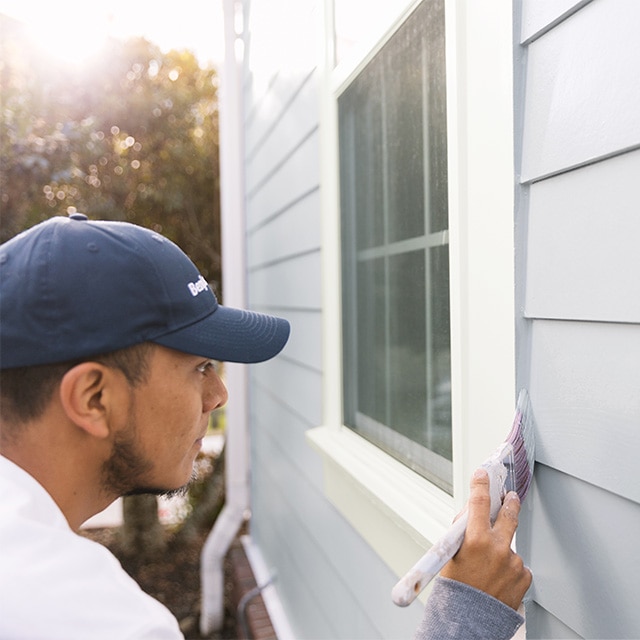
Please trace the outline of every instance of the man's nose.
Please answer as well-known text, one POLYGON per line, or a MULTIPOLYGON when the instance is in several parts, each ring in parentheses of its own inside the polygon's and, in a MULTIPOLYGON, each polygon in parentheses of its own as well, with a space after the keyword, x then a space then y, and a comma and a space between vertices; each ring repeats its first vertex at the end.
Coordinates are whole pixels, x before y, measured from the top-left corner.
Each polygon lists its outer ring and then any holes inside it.
POLYGON ((203 401, 203 412, 208 413, 223 406, 227 403, 228 397, 228 392, 224 383, 217 373, 212 373, 208 378, 203 401))

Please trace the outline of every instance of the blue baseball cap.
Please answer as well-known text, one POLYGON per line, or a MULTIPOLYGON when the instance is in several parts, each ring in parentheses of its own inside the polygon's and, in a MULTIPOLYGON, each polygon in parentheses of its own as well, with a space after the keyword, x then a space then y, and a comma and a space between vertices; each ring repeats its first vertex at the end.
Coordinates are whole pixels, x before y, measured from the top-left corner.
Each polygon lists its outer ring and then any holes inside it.
POLYGON ((288 341, 290 324, 282 318, 219 305, 215 295, 195 265, 177 245, 162 235, 128 222, 90 221, 84 214, 73 214, 69 217, 54 217, 23 232, 0 246, 0 368, 4 369, 70 361, 99 355, 144 342, 156 343, 182 352, 222 361, 253 363, 268 360, 280 352, 288 341))

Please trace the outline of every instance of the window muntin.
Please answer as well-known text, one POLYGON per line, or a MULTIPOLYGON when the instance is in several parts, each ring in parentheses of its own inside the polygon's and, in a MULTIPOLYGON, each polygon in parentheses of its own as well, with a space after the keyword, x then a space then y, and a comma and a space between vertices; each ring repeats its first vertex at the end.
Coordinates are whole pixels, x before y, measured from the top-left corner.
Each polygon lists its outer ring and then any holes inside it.
POLYGON ((444 9, 442 0, 425 0, 338 98, 342 247, 344 423, 447 491, 452 492, 451 395, 446 110, 444 43, 444 9))

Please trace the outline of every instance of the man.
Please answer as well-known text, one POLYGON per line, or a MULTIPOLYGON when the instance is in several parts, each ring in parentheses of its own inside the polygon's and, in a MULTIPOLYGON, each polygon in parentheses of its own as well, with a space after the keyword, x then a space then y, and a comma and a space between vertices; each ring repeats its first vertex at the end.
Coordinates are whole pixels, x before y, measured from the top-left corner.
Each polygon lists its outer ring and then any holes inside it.
MULTIPOLYGON (((153 231, 125 223, 90 221, 80 213, 67 218, 57 217, 34 227, 0 246, 0 639, 165 639, 182 637, 176 621, 166 608, 142 592, 105 548, 74 533, 81 524, 120 496, 141 493, 167 494, 188 485, 211 412, 225 403, 228 394, 211 361, 260 362, 279 354, 289 338, 289 324, 283 319, 220 306, 198 269, 176 245, 153 231)), ((491 618, 509 624, 522 596, 522 567, 515 565, 508 545, 517 522, 518 504, 507 500, 493 530, 484 515, 484 486, 479 478, 472 492, 469 535, 457 557, 446 567, 430 603, 420 637, 446 637, 427 635, 452 621, 464 638, 467 628, 455 620, 457 606, 470 600, 488 603, 491 618), (499 589, 491 578, 501 575, 499 589)))
POLYGON ((290 327, 284 319, 222 307, 195 266, 177 246, 156 233, 125 223, 91 222, 78 213, 70 218, 53 218, 12 239, 0 248, 0 392, 0 638, 15 639, 180 638, 177 622, 165 608, 142 592, 105 549, 73 533, 83 522, 122 495, 147 492, 159 494, 176 490, 189 483, 211 412, 225 403, 228 394, 211 361, 259 362, 275 356, 285 345, 290 327))

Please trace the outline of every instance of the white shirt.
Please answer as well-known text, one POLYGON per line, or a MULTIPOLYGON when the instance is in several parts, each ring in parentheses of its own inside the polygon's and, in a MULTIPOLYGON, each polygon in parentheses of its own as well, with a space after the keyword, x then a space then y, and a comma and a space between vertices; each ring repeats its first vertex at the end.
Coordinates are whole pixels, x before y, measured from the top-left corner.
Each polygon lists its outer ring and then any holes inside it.
POLYGON ((0 640, 172 640, 183 639, 176 620, 167 608, 144 592, 122 568, 116 558, 103 546, 78 535, 71 530, 63 514, 48 493, 33 477, 4 457, 0 456, 0 640))

